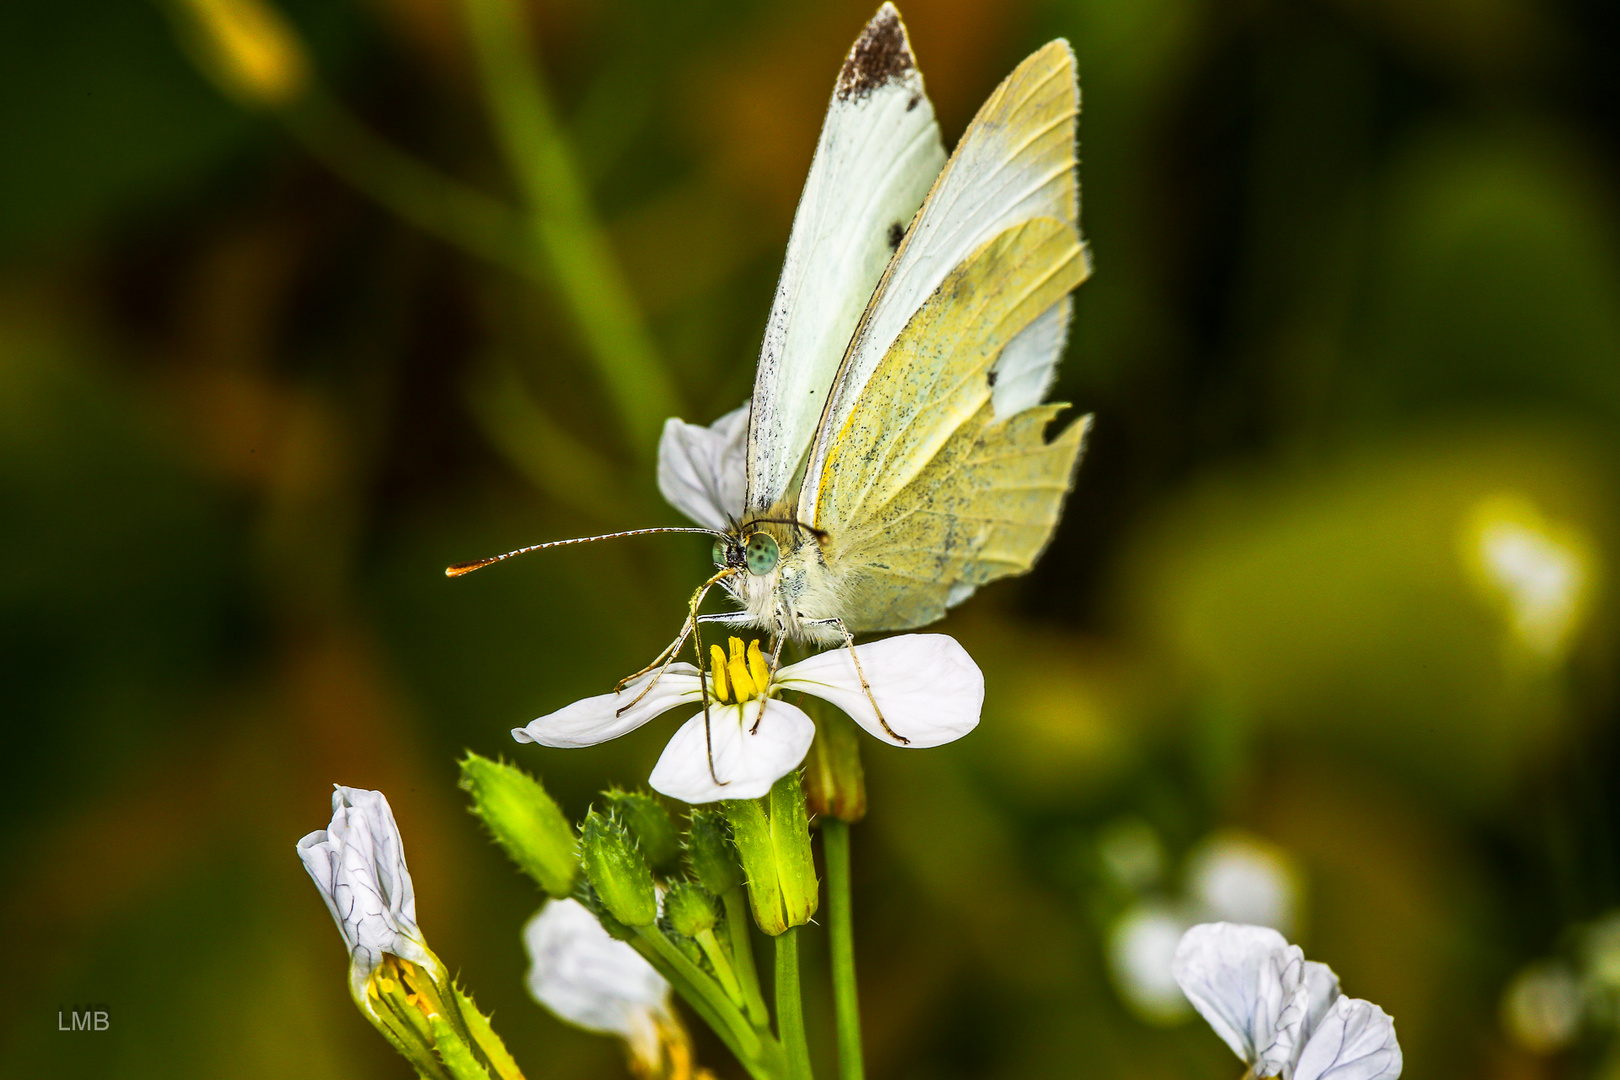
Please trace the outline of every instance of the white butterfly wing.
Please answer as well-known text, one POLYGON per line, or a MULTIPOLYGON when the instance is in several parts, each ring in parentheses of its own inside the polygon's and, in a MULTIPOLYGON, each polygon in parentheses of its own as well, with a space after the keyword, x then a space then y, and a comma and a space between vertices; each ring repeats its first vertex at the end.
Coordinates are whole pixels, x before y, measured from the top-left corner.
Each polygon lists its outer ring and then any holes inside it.
POLYGON ((901 18, 888 2, 874 16, 852 48, 839 75, 798 209, 759 359, 747 447, 747 512, 761 512, 788 495, 794 486, 846 348, 890 259, 944 162, 946 153, 901 18))
MULTIPOLYGON (((1067 42, 1058 39, 1032 54, 999 86, 981 108, 937 180, 872 299, 839 370, 809 460, 798 511, 802 519, 814 521, 825 459, 871 376, 909 321, 953 270, 986 243, 1012 226, 1040 217, 1056 218, 1078 230, 1079 192, 1074 153, 1079 97, 1073 54, 1067 42)), ((1066 341, 1070 301, 1064 296, 1008 342, 995 368, 993 403, 998 420, 1037 404, 1048 388, 1066 341)))

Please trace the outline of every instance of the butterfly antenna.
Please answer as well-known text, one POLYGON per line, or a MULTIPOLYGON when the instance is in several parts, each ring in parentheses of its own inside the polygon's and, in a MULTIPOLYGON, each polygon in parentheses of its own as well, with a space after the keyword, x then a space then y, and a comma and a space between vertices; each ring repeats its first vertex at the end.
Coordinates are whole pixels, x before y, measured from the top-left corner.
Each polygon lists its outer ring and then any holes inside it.
POLYGON ((563 546, 627 537, 663 533, 691 533, 709 535, 725 539, 727 534, 711 529, 695 527, 653 527, 592 536, 559 540, 532 545, 483 559, 451 565, 444 570, 447 577, 458 577, 490 565, 527 553, 563 546))

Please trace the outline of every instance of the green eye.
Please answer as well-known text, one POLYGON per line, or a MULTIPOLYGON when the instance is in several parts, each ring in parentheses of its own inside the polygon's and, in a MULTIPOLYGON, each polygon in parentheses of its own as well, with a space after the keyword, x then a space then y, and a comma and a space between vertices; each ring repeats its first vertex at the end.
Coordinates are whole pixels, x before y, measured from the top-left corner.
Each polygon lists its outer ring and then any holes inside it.
POLYGON ((770 535, 757 531, 747 541, 745 559, 749 572, 756 576, 762 576, 771 572, 777 565, 779 558, 779 550, 776 542, 770 535))
POLYGON ((712 549, 712 560, 716 566, 724 566, 726 563, 726 546, 725 541, 717 539, 714 543, 712 549))

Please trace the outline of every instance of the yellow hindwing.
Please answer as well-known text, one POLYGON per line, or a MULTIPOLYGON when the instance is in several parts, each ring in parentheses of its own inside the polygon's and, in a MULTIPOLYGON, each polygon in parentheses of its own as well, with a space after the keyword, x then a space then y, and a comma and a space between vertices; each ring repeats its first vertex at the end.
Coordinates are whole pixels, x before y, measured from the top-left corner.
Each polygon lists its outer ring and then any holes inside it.
POLYGON ((876 368, 826 455, 815 524, 830 534, 824 557, 852 613, 851 630, 902 629, 926 624, 942 616, 954 591, 1028 569, 1049 539, 1072 481, 1087 423, 1076 423, 1049 443, 1044 430, 1063 405, 1043 404, 996 422, 991 403, 990 371, 1004 346, 1027 324, 1078 285, 1087 274, 1083 248, 1072 225, 1044 216, 1009 227, 960 264, 917 311, 876 368))

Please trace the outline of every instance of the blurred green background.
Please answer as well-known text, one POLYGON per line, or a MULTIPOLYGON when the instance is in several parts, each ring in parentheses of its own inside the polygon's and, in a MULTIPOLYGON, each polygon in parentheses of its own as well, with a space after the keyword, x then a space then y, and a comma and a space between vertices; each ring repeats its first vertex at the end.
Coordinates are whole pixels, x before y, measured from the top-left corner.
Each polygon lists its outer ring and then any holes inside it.
MULTIPOLYGON (((280 9, 325 91, 289 104, 300 69, 264 52, 260 96, 221 93, 219 60, 187 19, 231 4, 80 0, 0 5, 0 664, 5 740, 0 779, 0 1061, 19 1078, 407 1077, 346 998, 344 952, 292 846, 328 820, 331 783, 384 789, 401 821, 427 939, 474 990, 532 1078, 623 1077, 619 1047, 560 1025, 526 998, 518 929, 540 900, 464 812, 453 759, 467 747, 535 770, 576 817, 603 785, 645 777, 678 717, 591 751, 517 748, 507 731, 636 669, 669 640, 709 544, 665 536, 549 553, 449 583, 443 566, 543 539, 679 521, 651 483, 655 427, 667 410, 705 424, 744 399, 786 237, 833 76, 872 4, 542 0, 526 8, 556 126, 500 102, 512 79, 475 58, 460 0, 290 0, 280 9), (509 225, 524 204, 572 228, 546 258, 509 225), (59 1009, 106 1009, 107 1033, 58 1033, 59 1009)), ((944 623, 984 665, 989 696, 980 730, 935 752, 865 746, 872 815, 854 830, 858 949, 873 1078, 1230 1077, 1242 1068, 1208 1029, 1131 986, 1139 915, 1173 927, 1198 916, 1197 855, 1223 836, 1264 854, 1296 940, 1395 1017, 1410 1077, 1620 1076, 1610 1045, 1620 950, 1590 928, 1620 902, 1615 600, 1620 414, 1620 9, 1603 0, 917 0, 902 7, 949 146, 996 81, 1045 39, 1066 35, 1081 59, 1083 222, 1095 254, 1057 394, 1099 418, 1064 524, 1033 575, 987 589, 944 623)), ((807 991, 815 1050, 831 1075, 830 1011, 822 974, 807 991)), ((699 1050, 724 1078, 737 1072, 711 1038, 699 1050)))

